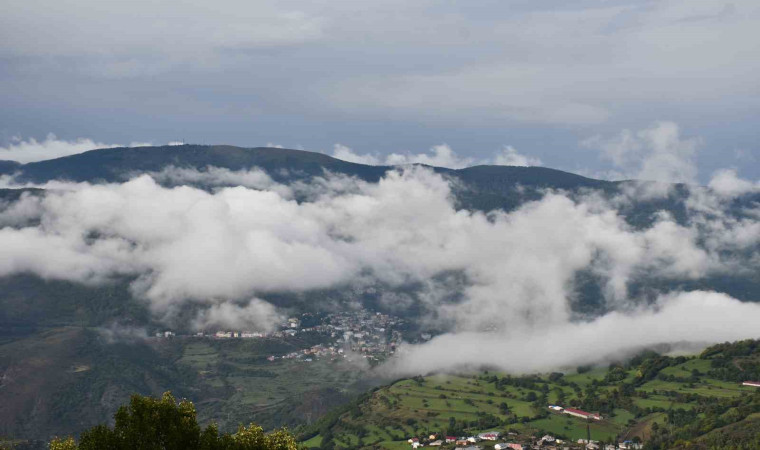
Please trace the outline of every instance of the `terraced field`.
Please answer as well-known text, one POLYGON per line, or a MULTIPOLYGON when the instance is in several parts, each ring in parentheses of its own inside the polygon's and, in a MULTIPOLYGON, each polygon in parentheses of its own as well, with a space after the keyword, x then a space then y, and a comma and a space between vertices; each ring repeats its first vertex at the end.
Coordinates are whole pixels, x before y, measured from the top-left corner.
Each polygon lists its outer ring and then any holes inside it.
MULTIPOLYGON (((549 434, 573 441, 587 437, 589 431, 592 439, 608 442, 618 439, 649 439, 654 430, 678 426, 705 418, 706 414, 717 417, 719 424, 724 415, 741 408, 731 406, 749 398, 755 398, 747 411, 760 410, 760 389, 743 386, 738 382, 719 379, 715 362, 698 356, 673 358, 657 356, 624 366, 613 366, 565 374, 547 374, 516 377, 503 373, 455 374, 437 375, 401 380, 376 390, 339 416, 303 433, 304 443, 309 448, 410 448, 407 439, 411 437, 425 437, 431 434, 464 436, 494 430, 522 439, 549 434), (584 419, 549 411, 548 404, 579 408, 592 412, 601 412, 604 420, 588 422, 584 419), (658 364, 665 367, 651 369, 658 364)), ((756 355, 746 361, 757 362, 756 355)))

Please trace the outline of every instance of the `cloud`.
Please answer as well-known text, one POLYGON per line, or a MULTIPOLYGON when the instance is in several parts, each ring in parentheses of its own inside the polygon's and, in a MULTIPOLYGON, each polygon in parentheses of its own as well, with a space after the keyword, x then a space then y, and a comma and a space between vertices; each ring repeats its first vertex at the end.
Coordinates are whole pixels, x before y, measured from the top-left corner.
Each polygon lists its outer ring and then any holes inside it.
POLYGON ((383 158, 375 154, 357 154, 350 148, 341 144, 336 144, 333 149, 332 156, 341 160, 363 164, 374 165, 402 166, 412 164, 418 164, 455 169, 460 169, 477 165, 537 166, 542 165, 542 160, 518 153, 514 147, 507 146, 495 153, 492 159, 477 160, 473 158, 459 156, 447 143, 434 146, 426 153, 391 153, 383 158))
POLYGON ((665 343, 693 350, 694 344, 705 346, 712 343, 758 337, 756 324, 760 317, 760 304, 739 302, 727 295, 713 292, 695 291, 675 293, 661 297, 655 306, 628 312, 612 312, 589 322, 567 322, 539 327, 525 327, 521 321, 504 319, 502 332, 469 332, 440 335, 426 344, 402 347, 398 353, 399 358, 393 360, 383 369, 391 373, 411 375, 436 371, 446 371, 492 367, 511 372, 523 373, 575 368, 575 366, 621 360, 643 349, 665 343))
POLYGON ((95 328, 100 335, 108 344, 119 343, 133 343, 147 340, 149 336, 146 329, 143 327, 136 327, 117 323, 113 323, 108 326, 95 328))
MULTIPOLYGON (((23 163, 35 162, 78 154, 97 149, 127 147, 150 147, 155 145, 150 142, 133 141, 127 144, 112 144, 100 142, 90 138, 79 138, 72 140, 59 139, 55 134, 49 133, 44 140, 38 140, 34 138, 23 139, 15 136, 7 147, 0 147, 0 160, 11 160, 23 163)), ((186 145, 181 141, 170 141, 164 145, 173 146, 186 145)))
POLYGON ((747 193, 760 191, 760 182, 752 182, 738 177, 736 170, 732 169, 721 169, 715 173, 709 182, 708 187, 720 195, 727 197, 735 197, 747 193))
POLYGON ((629 179, 657 182, 636 186, 638 194, 653 197, 666 195, 671 187, 670 183, 680 183, 697 184, 696 150, 702 145, 702 139, 695 137, 682 138, 678 124, 667 121, 653 123, 650 127, 634 132, 627 129, 612 137, 593 136, 582 141, 580 146, 599 150, 603 158, 612 162, 614 170, 607 173, 605 178, 629 179))
MULTIPOLYGON (((120 145, 108 144, 94 141, 88 138, 80 138, 70 141, 58 139, 54 134, 50 133, 42 142, 32 138, 25 140, 16 137, 11 144, 6 147, 0 147, 0 160, 12 160, 23 163, 32 162, 62 157, 85 152, 94 149, 104 148, 123 147, 120 145)), ((147 143, 133 142, 128 145, 129 147, 150 146, 151 144, 147 143)))
POLYGON ((158 172, 148 172, 148 175, 158 182, 171 185, 187 185, 211 187, 241 186, 253 189, 274 191, 286 198, 292 197, 292 191, 289 187, 276 183, 265 171, 258 169, 234 171, 228 169, 211 166, 201 170, 169 166, 158 172))
POLYGON ((378 157, 370 154, 359 155, 350 148, 339 143, 334 145, 332 156, 345 161, 350 162, 368 165, 379 165, 380 161, 378 157))
POLYGON ((625 196, 610 202, 593 195, 571 198, 564 193, 551 191, 511 212, 486 213, 456 209, 450 184, 442 177, 423 167, 408 167, 389 172, 377 184, 328 174, 307 185, 289 186, 290 190, 312 191, 299 202, 258 170, 245 173, 211 169, 196 172, 173 168, 154 177, 171 177, 171 188, 160 185, 152 176, 142 175, 121 184, 58 183, 42 196, 28 196, 0 211, 0 245, 4 255, 0 262, 0 276, 22 273, 96 284, 121 275, 136 277, 132 290, 146 300, 158 318, 171 318, 179 308, 201 307, 195 323, 263 327, 277 311, 260 300, 273 293, 307 293, 321 289, 383 289, 385 301, 418 304, 422 323, 442 325, 465 338, 480 330, 508 325, 529 335, 532 329, 569 329, 578 319, 572 305, 578 295, 577 274, 585 270, 600 279, 602 310, 624 313, 651 298, 631 298, 627 289, 632 283, 695 280, 756 267, 760 215, 731 216, 721 202, 693 199, 691 224, 682 225, 666 214, 660 214, 651 226, 635 230, 617 210, 625 196), (182 182, 220 183, 220 187, 207 192, 182 182), (223 187, 239 181, 251 186, 223 187), (419 285, 418 293, 404 290, 419 285))
POLYGON ((408 154, 392 153, 386 157, 386 164, 391 165, 422 164, 437 167, 445 167, 455 169, 464 168, 473 165, 474 161, 472 158, 460 157, 446 144, 441 144, 432 147, 428 153, 412 154, 408 154))
POLYGON ((201 311, 194 321, 194 328, 202 330, 213 328, 267 332, 275 330, 285 317, 278 313, 273 305, 260 299, 252 298, 247 304, 241 305, 229 302, 214 304, 208 308, 201 311))
POLYGON ((493 161, 493 165, 518 166, 541 166, 542 162, 539 158, 535 158, 518 153, 514 147, 510 146, 505 146, 501 151, 497 153, 493 161))

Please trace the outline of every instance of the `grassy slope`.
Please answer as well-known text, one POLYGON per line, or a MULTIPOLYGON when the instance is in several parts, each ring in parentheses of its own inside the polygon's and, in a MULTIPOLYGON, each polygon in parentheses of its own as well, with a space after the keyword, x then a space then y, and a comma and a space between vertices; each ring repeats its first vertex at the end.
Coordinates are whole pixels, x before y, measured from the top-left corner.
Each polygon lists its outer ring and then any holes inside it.
MULTIPOLYGON (((568 387, 566 383, 574 383, 583 389, 595 382, 601 385, 598 392, 610 392, 619 386, 620 382, 603 385, 607 369, 598 369, 587 373, 565 375, 561 385, 542 377, 534 390, 509 385, 499 390, 485 375, 435 375, 416 380, 412 379, 403 380, 377 390, 353 412, 344 414, 331 429, 336 448, 357 448, 360 434, 363 447, 407 448, 406 440, 410 437, 445 432, 451 416, 458 421, 477 421, 479 412, 491 414, 506 422, 494 429, 530 434, 548 433, 574 440, 586 437, 586 422, 581 419, 554 413, 542 418, 535 417, 540 411, 524 398, 531 392, 540 395, 542 384, 548 388, 550 402, 556 399, 555 389, 561 389, 565 392, 567 404, 578 397, 574 389, 568 387), (503 414, 497 406, 503 402, 509 406, 509 414, 503 414), (511 414, 516 414, 516 422, 509 425, 511 414)), ((710 361, 694 357, 682 363, 663 369, 662 374, 685 377, 695 368, 702 373, 694 383, 666 381, 655 378, 637 387, 632 401, 641 408, 636 414, 620 407, 602 421, 590 423, 592 439, 610 440, 616 437, 630 439, 636 436, 647 439, 653 423, 664 424, 668 419, 664 411, 674 409, 693 409, 703 399, 728 399, 754 394, 757 389, 741 386, 737 383, 717 380, 705 375, 710 368, 710 361), (697 399, 680 402, 674 401, 674 394, 697 394, 697 399), (640 399, 638 392, 647 397, 640 399)), ((323 439, 319 435, 304 442, 308 447, 319 447, 323 439)), ((628 369, 624 381, 635 381, 637 369, 628 369)), ((474 427, 466 431, 472 434, 489 430, 495 427, 478 428, 474 427)), ((737 423, 731 430, 742 427, 737 423)))
POLYGON ((268 428, 310 422, 347 399, 353 388, 358 372, 345 364, 322 361, 303 363, 292 361, 269 363, 265 356, 284 353, 313 345, 308 339, 265 340, 155 339, 125 343, 110 343, 96 329, 77 327, 49 328, 24 337, 0 342, 0 437, 47 440, 53 436, 75 433, 111 418, 118 406, 127 402, 130 394, 157 395, 170 389, 179 397, 187 397, 197 404, 200 421, 214 420, 224 429, 234 429, 240 424, 254 421, 268 428))

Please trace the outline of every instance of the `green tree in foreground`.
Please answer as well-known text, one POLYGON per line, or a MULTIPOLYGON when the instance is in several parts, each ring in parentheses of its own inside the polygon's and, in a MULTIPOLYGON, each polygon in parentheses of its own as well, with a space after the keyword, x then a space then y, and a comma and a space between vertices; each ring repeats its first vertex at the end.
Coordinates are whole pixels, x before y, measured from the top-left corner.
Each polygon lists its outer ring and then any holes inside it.
POLYGON ((267 434, 259 426, 252 424, 247 427, 241 426, 235 434, 220 433, 214 423, 202 430, 197 421, 196 411, 193 403, 185 400, 178 403, 168 391, 160 399, 136 395, 132 396, 129 405, 120 407, 115 416, 115 424, 112 429, 104 425, 99 425, 82 433, 79 444, 71 437, 53 440, 50 444, 50 450, 291 450, 299 449, 294 436, 283 429, 267 434))

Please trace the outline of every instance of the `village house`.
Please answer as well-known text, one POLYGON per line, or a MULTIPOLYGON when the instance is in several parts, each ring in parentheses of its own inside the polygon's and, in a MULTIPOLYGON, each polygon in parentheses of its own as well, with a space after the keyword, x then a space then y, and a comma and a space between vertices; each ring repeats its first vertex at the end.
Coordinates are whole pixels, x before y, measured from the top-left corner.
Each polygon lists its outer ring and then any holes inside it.
POLYGON ((484 440, 494 441, 498 439, 500 437, 501 433, 496 431, 489 431, 491 432, 486 432, 482 433, 477 436, 479 439, 484 440))
POLYGON ((567 408, 562 412, 569 415, 586 419, 602 420, 602 416, 598 414, 586 412, 579 409, 567 408))
POLYGON ((554 444, 556 441, 555 437, 554 437, 550 435, 544 435, 538 442, 542 445, 547 445, 554 444))
POLYGON ((517 443, 499 443, 494 446, 494 450, 507 450, 505 449, 514 450, 523 450, 524 448, 525 447, 521 444, 517 443))

